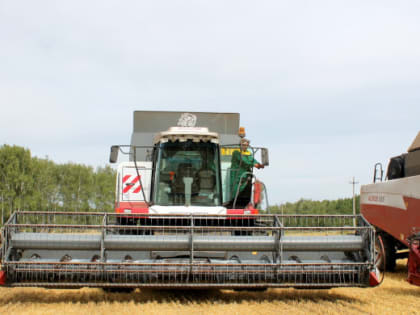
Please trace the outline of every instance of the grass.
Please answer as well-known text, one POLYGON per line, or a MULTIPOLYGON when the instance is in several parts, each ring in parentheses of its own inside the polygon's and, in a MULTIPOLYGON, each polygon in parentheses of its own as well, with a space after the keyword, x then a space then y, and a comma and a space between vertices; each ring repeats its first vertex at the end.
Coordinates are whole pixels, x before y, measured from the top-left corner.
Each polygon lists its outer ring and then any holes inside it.
POLYGON ((322 290, 271 289, 265 292, 238 292, 227 290, 186 291, 182 290, 165 291, 159 290, 137 290, 133 293, 128 294, 120 293, 106 293, 99 289, 61 290, 50 290, 38 288, 0 288, 0 314, 113 314, 134 314, 138 313, 151 314, 219 314, 227 315, 236 314, 308 314, 414 314, 420 312, 420 308, 418 303, 420 296, 420 287, 412 286, 405 281, 406 275, 406 260, 402 260, 398 262, 396 273, 387 273, 381 286, 368 289, 346 288, 322 290))

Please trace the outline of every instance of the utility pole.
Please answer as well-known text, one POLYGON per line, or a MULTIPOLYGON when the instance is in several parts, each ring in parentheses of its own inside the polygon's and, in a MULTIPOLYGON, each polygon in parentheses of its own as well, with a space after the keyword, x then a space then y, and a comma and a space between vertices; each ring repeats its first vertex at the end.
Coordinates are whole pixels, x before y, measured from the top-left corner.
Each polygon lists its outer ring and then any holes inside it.
MULTIPOLYGON (((2 204, 1 215, 1 224, 3 227, 4 223, 4 193, 3 189, 4 189, 2 186, 2 193, 1 200, 2 204)), ((2 178, 4 186, 6 186, 6 179, 4 171, 1 169, 0 168, 1 172, 2 178)))
POLYGON ((1 217, 1 224, 3 227, 4 223, 4 193, 2 193, 2 202, 1 217))
POLYGON ((354 217, 353 221, 353 225, 356 226, 356 208, 355 191, 355 185, 359 183, 355 181, 355 177, 353 175, 352 181, 348 182, 351 184, 352 184, 353 194, 353 213, 354 217))

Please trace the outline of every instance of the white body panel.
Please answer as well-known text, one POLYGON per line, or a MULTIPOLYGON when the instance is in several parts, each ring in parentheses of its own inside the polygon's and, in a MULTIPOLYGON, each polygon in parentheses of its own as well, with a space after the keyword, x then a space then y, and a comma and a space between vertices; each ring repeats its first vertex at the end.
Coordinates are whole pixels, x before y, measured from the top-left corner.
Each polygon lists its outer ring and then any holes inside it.
POLYGON ((124 162, 119 165, 118 170, 117 183, 117 187, 116 191, 117 193, 116 200, 123 202, 127 202, 132 201, 134 202, 145 201, 143 196, 142 189, 146 198, 146 202, 150 200, 151 185, 152 169, 152 162, 141 161, 137 162, 138 172, 140 176, 140 180, 138 177, 134 163, 135 162, 124 162), (143 187, 140 187, 142 183, 143 187))
POLYGON ((162 143, 170 141, 178 141, 183 142, 188 140, 199 141, 210 141, 214 143, 219 143, 219 137, 218 133, 213 132, 209 132, 208 128, 204 127, 170 127, 169 130, 159 133, 155 136, 154 143, 162 143))
POLYGON ((403 196, 407 197, 420 199, 420 176, 415 176, 392 180, 381 183, 377 183, 361 186, 361 195, 360 204, 369 204, 386 206, 398 208, 402 210, 407 210, 407 207, 404 201, 403 196))
POLYGON ((149 208, 150 213, 155 214, 208 214, 223 215, 227 214, 225 207, 219 206, 212 207, 196 206, 192 206, 188 207, 184 206, 162 206, 154 205, 149 208))

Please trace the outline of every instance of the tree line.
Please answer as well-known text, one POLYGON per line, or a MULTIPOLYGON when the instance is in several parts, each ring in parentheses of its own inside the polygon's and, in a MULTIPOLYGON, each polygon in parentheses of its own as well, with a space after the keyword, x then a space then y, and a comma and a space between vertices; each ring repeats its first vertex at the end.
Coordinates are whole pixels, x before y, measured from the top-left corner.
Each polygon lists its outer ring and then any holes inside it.
MULTIPOLYGON (((307 199, 301 199, 296 202, 287 202, 279 205, 275 205, 270 207, 270 213, 287 214, 353 214, 353 198, 342 198, 335 200, 325 200, 319 201, 307 199)), ((356 194, 355 199, 355 204, 356 214, 360 213, 360 205, 359 207, 360 196, 356 194)))
POLYGON ((33 157, 29 149, 17 146, 3 145, 0 149, 0 179, 1 223, 5 222, 12 212, 18 210, 37 211, 112 211, 114 204, 114 200, 116 171, 109 166, 94 168, 90 166, 73 163, 57 164, 47 158, 41 158, 33 157))
MULTIPOLYGON (((0 177, 1 225, 9 217, 12 212, 17 210, 38 211, 112 211, 114 206, 116 171, 109 166, 94 168, 90 166, 73 163, 57 164, 47 158, 41 158, 33 157, 29 149, 17 146, 3 145, 0 149, 0 177)), ((307 199, 301 199, 296 202, 288 202, 270 207, 270 213, 297 214, 352 214, 352 198, 344 198, 345 199, 315 201, 307 199)), ((357 214, 359 212, 359 195, 356 199, 357 214)))

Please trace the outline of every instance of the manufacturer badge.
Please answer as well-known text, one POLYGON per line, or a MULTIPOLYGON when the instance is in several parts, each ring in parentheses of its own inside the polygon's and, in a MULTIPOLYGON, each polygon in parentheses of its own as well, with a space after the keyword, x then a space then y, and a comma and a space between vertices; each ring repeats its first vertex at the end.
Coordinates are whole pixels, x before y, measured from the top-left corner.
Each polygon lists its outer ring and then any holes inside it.
POLYGON ((178 126, 183 127, 195 127, 197 120, 197 119, 196 115, 189 113, 183 113, 179 119, 178 122, 178 126))

